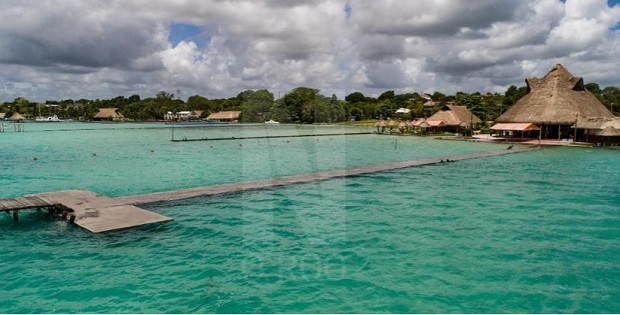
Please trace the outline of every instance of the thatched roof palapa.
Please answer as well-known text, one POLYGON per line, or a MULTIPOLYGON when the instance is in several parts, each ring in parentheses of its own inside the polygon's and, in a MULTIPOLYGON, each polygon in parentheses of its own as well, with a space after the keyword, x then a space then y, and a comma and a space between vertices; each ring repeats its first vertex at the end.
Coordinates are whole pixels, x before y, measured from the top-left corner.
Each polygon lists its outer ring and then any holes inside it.
POLYGON ((501 123, 530 123, 550 125, 572 125, 580 117, 604 117, 611 118, 615 116, 591 93, 585 87, 583 78, 574 76, 559 63, 543 78, 528 78, 526 81, 529 93, 520 99, 495 121, 501 123))
POLYGON ((385 121, 383 120, 380 121, 375 123, 374 126, 377 127, 386 127, 387 125, 385 121))
POLYGON ((579 117, 576 123, 571 127, 581 129, 604 129, 608 127, 613 127, 616 129, 620 130, 620 117, 609 118, 607 117, 579 117))
POLYGON ((207 120, 231 121, 238 120, 240 116, 241 112, 242 111, 223 111, 219 112, 210 114, 207 118, 207 120))
POLYGON ((605 128, 597 133, 598 136, 604 136, 608 137, 615 136, 620 136, 620 130, 617 129, 612 126, 609 126, 605 128))
POLYGON ((427 121, 438 121, 440 120, 444 122, 446 126, 456 126, 461 127, 466 126, 470 126, 481 122, 481 120, 464 106, 450 105, 446 105, 443 110, 436 113, 427 119, 427 121))
POLYGON ((9 119, 9 120, 18 121, 25 120, 25 117, 24 116, 17 112, 15 112, 9 119))
POLYGON ((118 108, 100 108, 98 113, 93 117, 96 120, 115 120, 113 121, 125 119, 124 118, 124 117, 119 111, 118 113, 118 108))
POLYGON ((414 127, 423 128, 427 128, 431 126, 427 123, 427 122, 426 118, 420 118, 412 122, 412 124, 414 127))

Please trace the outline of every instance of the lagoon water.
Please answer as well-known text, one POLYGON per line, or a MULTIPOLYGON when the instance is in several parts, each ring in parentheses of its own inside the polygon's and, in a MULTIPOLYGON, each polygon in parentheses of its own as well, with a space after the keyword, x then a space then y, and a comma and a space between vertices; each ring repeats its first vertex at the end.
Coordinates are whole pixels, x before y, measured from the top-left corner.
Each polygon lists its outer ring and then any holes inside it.
MULTIPOLYGON (((173 222, 99 235, 95 235, 37 212, 24 212, 19 223, 4 215, 0 216, 0 254, 4 267, 0 269, 0 313, 381 313, 618 313, 620 309, 620 151, 577 148, 554 148, 530 152, 407 169, 149 206, 149 210, 175 218, 173 222)), ((229 141, 171 142, 172 127, 159 124, 26 124, 24 133, 0 133, 0 198, 54 190, 87 189, 112 197, 291 175, 416 159, 495 150, 503 145, 375 135, 325 136, 241 140, 237 138, 267 135, 315 135, 373 130, 323 126, 216 125, 204 127, 174 127, 174 138, 236 137, 229 141)))

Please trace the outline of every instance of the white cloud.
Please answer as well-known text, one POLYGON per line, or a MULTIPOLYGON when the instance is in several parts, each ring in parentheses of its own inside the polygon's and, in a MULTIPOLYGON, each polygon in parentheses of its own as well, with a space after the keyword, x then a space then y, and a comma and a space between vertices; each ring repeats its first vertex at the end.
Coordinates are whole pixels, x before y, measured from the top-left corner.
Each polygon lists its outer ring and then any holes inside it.
POLYGON ((511 84, 521 85, 525 77, 543 75, 556 63, 564 63, 574 74, 583 76, 588 81, 620 86, 620 74, 608 70, 620 67, 620 31, 611 29, 620 21, 620 6, 609 8, 606 0, 543 0, 419 1, 325 0, 303 1, 277 0, 178 0, 58 0, 51 2, 28 0, 5 0, 0 5, 0 101, 9 101, 20 95, 35 100, 70 98, 104 98, 135 94, 148 98, 161 90, 173 92, 182 90, 184 96, 198 94, 210 97, 230 97, 245 89, 268 88, 277 95, 299 86, 318 88, 325 94, 337 93, 342 97, 354 91, 376 96, 384 91, 411 92, 501 91, 511 84), (182 37, 174 48, 169 42, 169 26, 174 23, 192 24, 203 30, 209 44, 203 46, 182 37))

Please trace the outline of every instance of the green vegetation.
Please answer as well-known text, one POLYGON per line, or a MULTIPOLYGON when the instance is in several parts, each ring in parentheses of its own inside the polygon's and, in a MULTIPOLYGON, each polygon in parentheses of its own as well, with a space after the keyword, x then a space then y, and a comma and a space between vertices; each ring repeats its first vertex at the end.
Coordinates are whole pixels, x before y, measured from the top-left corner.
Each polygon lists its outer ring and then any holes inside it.
MULTIPOLYGON (((17 98, 13 101, 0 104, 0 112, 6 113, 8 118, 16 111, 28 118, 56 115, 61 119, 90 120, 97 113, 99 108, 117 108, 127 119, 135 121, 147 121, 162 120, 167 112, 192 111, 202 111, 203 118, 214 112, 229 110, 241 111, 241 122, 260 123, 271 119, 286 123, 330 123, 350 121, 363 121, 392 118, 404 119, 408 120, 419 117, 429 117, 447 104, 464 105, 484 121, 493 120, 527 93, 527 86, 517 87, 513 85, 508 88, 503 95, 498 93, 492 94, 470 93, 458 92, 454 95, 446 95, 440 92, 434 92, 430 97, 433 102, 429 101, 429 95, 422 96, 417 93, 396 94, 393 90, 386 91, 376 98, 367 96, 360 92, 353 92, 340 101, 334 94, 330 97, 321 94, 319 90, 307 87, 298 87, 276 99, 272 92, 264 89, 258 90, 246 90, 231 98, 211 99, 198 95, 190 96, 185 102, 169 92, 161 91, 153 97, 142 99, 138 94, 128 97, 120 96, 105 100, 70 99, 58 101, 49 100, 42 104, 30 102, 24 97, 17 98), (407 108, 412 112, 405 114, 394 114, 398 108, 407 108)), ((585 86, 608 108, 617 115, 620 113, 620 88, 612 86, 601 89, 597 83, 589 83, 585 86)))

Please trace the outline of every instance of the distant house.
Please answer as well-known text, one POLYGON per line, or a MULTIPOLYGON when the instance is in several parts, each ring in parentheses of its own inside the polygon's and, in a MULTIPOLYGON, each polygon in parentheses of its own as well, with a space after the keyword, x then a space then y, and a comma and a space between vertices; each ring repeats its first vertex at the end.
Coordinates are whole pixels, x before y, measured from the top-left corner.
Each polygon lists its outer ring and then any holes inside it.
POLYGON ((100 108, 98 113, 93 117, 93 120, 98 121, 122 121, 126 118, 118 111, 118 108, 100 108))
MULTIPOLYGON (((428 108, 429 107, 433 107, 438 106, 442 104, 442 101, 435 101, 428 99, 423 105, 428 108)), ((456 105, 456 102, 453 100, 448 100, 450 101, 445 101, 445 105, 456 105)))
POLYGON ((196 121, 200 120, 201 114, 202 116, 203 111, 181 111, 173 113, 173 112, 168 111, 164 116, 164 120, 169 121, 196 121))
POLYGON ((437 101, 430 100, 426 101, 423 105, 426 107, 430 107, 439 106, 441 103, 441 101, 437 101))
POLYGON ((169 121, 176 120, 177 118, 177 117, 176 113, 174 113, 170 111, 169 111, 165 114, 164 115, 164 120, 169 121))
POLYGON ((191 114, 191 112, 189 111, 180 111, 178 112, 177 113, 177 119, 184 121, 187 121, 189 118, 191 114))
POLYGON ((481 120, 464 106, 450 105, 446 105, 442 110, 436 113, 427 119, 428 123, 432 125, 431 122, 436 121, 441 121, 445 124, 442 126, 432 126, 434 127, 443 127, 445 131, 453 132, 457 132, 463 129, 472 129, 474 125, 480 124, 481 120))
POLYGON ((239 120, 241 113, 241 111, 224 111, 215 113, 210 114, 207 118, 207 121, 228 122, 234 122, 239 120))

